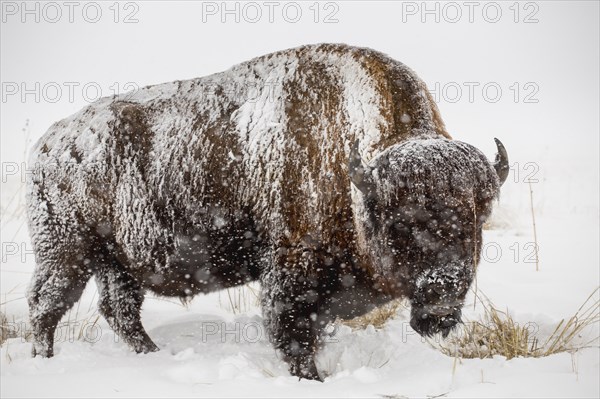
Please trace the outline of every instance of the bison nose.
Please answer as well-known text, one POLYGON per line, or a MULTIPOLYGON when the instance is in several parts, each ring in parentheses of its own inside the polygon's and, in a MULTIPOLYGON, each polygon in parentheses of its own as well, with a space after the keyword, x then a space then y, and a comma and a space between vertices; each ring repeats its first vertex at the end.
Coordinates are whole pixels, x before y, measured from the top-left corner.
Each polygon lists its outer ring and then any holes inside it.
POLYGON ((441 317, 448 316, 454 314, 461 306, 460 302, 456 301, 444 301, 446 302, 436 304, 432 304, 423 306, 423 310, 431 315, 441 317))
POLYGON ((441 317, 446 316, 452 313, 453 312, 453 308, 444 306, 433 306, 429 308, 428 307, 428 312, 433 315, 441 317))

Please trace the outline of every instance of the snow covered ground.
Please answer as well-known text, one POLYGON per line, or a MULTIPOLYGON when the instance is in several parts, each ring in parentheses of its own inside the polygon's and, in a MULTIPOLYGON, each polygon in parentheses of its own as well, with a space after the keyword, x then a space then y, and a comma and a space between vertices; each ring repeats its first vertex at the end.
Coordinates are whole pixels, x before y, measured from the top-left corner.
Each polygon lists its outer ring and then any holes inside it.
MULTIPOLYGON (((493 218, 492 229, 484 231, 484 255, 478 271, 477 287, 501 309, 507 309, 519 323, 530 323, 534 336, 543 339, 561 319, 570 317, 600 283, 599 261, 599 54, 598 3, 536 2, 538 24, 515 23, 509 3, 501 3, 505 18, 492 25, 475 13, 475 22, 454 22, 429 20, 424 23, 400 4, 383 3, 337 2, 336 24, 314 23, 309 3, 303 4, 305 18, 295 25, 275 17, 275 23, 222 22, 218 16, 204 15, 200 4, 169 8, 161 3, 138 3, 137 25, 115 24, 110 18, 96 23, 21 23, 19 18, 2 22, 2 79, 4 96, 7 82, 68 82, 97 82, 110 94, 110 84, 132 82, 141 85, 208 74, 264 53, 305 43, 329 41, 368 46, 385 52, 411 66, 437 93, 442 114, 453 137, 471 143, 493 156, 493 137, 501 137, 509 152, 513 166, 493 218), (532 191, 539 247, 539 272, 534 261, 529 187, 532 191), (478 89, 493 82, 504 90, 498 102, 492 102, 478 89), (454 82, 463 89, 462 98, 454 102, 454 82), (477 82, 472 101, 468 98, 468 82, 477 82), (167 21, 168 33, 157 29, 167 21), (54 46, 39 42, 40 34, 54 46), (538 102, 524 102, 526 94, 538 102), (360 23, 370 29, 354 29, 360 23)), ((592 348, 540 358, 452 359, 425 342, 408 326, 408 311, 403 309, 381 329, 353 330, 341 325, 331 336, 318 357, 318 367, 327 377, 324 383, 293 379, 261 331, 260 311, 254 304, 252 293, 246 292, 235 315, 230 308, 230 296, 225 292, 197 297, 187 308, 172 299, 148 297, 143 310, 143 323, 162 351, 145 355, 133 354, 95 313, 96 287, 90 283, 78 305, 66 316, 55 346, 56 356, 50 359, 30 358, 30 344, 21 338, 10 338, 0 349, 1 397, 437 397, 600 397, 600 354, 597 341, 592 348)), ((42 92, 41 101, 19 95, 3 97, 1 125, 2 183, 2 262, 0 270, 0 308, 14 329, 27 330, 27 307, 23 296, 34 266, 24 221, 20 170, 28 140, 40 137, 51 123, 86 105, 78 91, 73 101, 64 96, 54 103, 42 92)), ((470 297, 465 308, 466 319, 477 319, 484 310, 470 297)), ((579 339, 580 343, 599 335, 597 325, 579 339)), ((535 10, 522 8, 519 19, 535 10)), ((320 18, 333 10, 321 8, 320 18)), ((105 15, 111 15, 106 2, 105 15)))

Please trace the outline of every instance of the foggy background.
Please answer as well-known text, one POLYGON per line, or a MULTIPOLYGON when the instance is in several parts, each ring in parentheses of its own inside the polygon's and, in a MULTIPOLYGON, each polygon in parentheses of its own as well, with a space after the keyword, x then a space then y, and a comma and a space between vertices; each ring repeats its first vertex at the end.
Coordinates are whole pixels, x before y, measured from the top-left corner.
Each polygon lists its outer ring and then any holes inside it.
MULTIPOLYGON (((564 177, 565 198, 552 200, 538 195, 536 201, 543 201, 544 210, 562 211, 576 207, 598 206, 599 56, 598 1, 494 2, 357 2, 172 2, 154 1, 150 2, 77 2, 72 7, 60 2, 2 2, 1 49, 1 161, 21 163, 25 149, 53 123, 73 113, 97 98, 147 85, 198 77, 228 69, 232 65, 270 52, 309 43, 338 42, 377 49, 408 65, 426 82, 436 98, 449 132, 456 138, 475 145, 492 157, 495 149, 492 137, 499 137, 509 150, 515 183, 532 172, 539 179, 564 177)), ((3 168, 3 184, 11 178, 12 169, 3 168)), ((504 191, 507 196, 522 187, 514 184, 504 191)))

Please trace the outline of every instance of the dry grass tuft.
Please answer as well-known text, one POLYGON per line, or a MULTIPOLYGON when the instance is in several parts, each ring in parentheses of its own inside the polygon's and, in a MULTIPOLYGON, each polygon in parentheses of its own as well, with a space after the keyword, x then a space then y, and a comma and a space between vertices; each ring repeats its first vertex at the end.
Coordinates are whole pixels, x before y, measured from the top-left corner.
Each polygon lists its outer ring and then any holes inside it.
POLYGON ((379 307, 364 315, 348 320, 341 320, 342 323, 354 329, 363 329, 372 324, 376 328, 381 328, 386 324, 388 320, 393 319, 398 314, 399 310, 408 306, 404 300, 394 300, 379 307))
POLYGON ((516 357, 543 357, 558 353, 574 351, 587 347, 597 341, 600 337, 596 336, 587 342, 579 343, 583 332, 600 321, 600 302, 597 298, 598 287, 586 300, 574 315, 567 320, 563 319, 546 339, 538 339, 533 328, 535 324, 531 323, 521 326, 506 312, 500 311, 487 299, 480 302, 484 304, 485 313, 480 321, 467 322, 444 342, 439 343, 429 342, 448 356, 464 358, 488 358, 498 354, 510 359, 516 357))
MULTIPOLYGON (((234 314, 243 314, 260 306, 260 289, 252 283, 242 286, 232 288, 219 292, 219 307, 234 314)), ((407 308, 408 306, 406 302, 402 300, 395 300, 379 307, 364 315, 350 320, 338 320, 343 324, 347 325, 353 329, 363 329, 372 324, 376 328, 382 328, 388 320, 393 319, 401 308, 407 308)))
POLYGON ((7 317, 3 314, 5 313, 0 312, 0 347, 7 339, 16 337, 15 332, 13 326, 9 323, 7 317))
POLYGON ((251 283, 239 287, 229 288, 225 290, 226 301, 223 301, 221 297, 223 291, 219 291, 219 306, 224 309, 237 315, 245 313, 252 309, 257 308, 260 304, 260 289, 251 283))

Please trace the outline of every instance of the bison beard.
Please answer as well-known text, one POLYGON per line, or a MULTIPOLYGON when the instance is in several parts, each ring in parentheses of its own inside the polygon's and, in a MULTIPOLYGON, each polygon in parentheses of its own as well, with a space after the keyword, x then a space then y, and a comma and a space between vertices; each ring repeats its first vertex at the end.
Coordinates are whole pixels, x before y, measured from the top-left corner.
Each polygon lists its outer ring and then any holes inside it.
POLYGON ((34 336, 33 355, 52 356, 54 331, 60 319, 80 296, 88 280, 94 276, 99 289, 99 310, 117 334, 138 353, 158 350, 141 325, 140 312, 145 292, 186 298, 255 281, 261 282, 263 318, 274 346, 280 349, 294 376, 320 380, 314 358, 324 326, 333 319, 356 317, 394 298, 408 298, 412 305, 411 326, 422 335, 445 334, 459 321, 462 303, 475 273, 481 246, 481 230, 508 170, 507 153, 499 142, 496 162, 492 164, 474 147, 450 139, 435 105, 421 80, 407 67, 374 50, 327 44, 306 46, 260 57, 213 76, 143 88, 132 94, 104 98, 68 118, 54 124, 34 148, 30 162, 35 171, 28 185, 28 222, 37 262, 28 297, 34 336))

